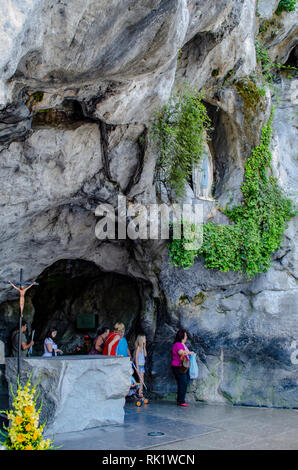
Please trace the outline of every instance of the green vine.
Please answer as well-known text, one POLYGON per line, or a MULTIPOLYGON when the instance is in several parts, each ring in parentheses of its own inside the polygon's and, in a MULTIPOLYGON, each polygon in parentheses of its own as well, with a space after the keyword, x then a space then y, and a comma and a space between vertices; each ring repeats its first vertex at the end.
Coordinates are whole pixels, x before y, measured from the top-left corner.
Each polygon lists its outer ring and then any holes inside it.
POLYGON ((287 226, 286 223, 295 213, 292 201, 285 196, 275 177, 267 175, 271 163, 270 140, 272 132, 271 117, 268 123, 263 127, 260 144, 254 148, 245 165, 245 177, 241 188, 243 195, 242 203, 230 209, 226 208, 223 212, 229 217, 232 223, 231 225, 216 225, 212 223, 208 223, 203 226, 203 245, 195 252, 185 253, 185 238, 171 241, 168 246, 171 262, 177 266, 187 268, 191 266, 196 255, 201 255, 205 260, 205 267, 225 271, 239 271, 247 274, 249 279, 255 275, 268 270, 271 263, 271 254, 281 247, 283 233, 287 226))
POLYGON ((278 5, 277 9, 275 13, 278 15, 279 15, 284 11, 290 12, 295 11, 296 7, 297 0, 281 0, 278 5))
POLYGON ((182 95, 175 94, 171 97, 169 103, 163 107, 161 111, 157 112, 151 128, 151 136, 157 145, 158 160, 156 165, 154 178, 155 182, 163 183, 169 195, 173 189, 177 196, 183 196, 185 189, 185 183, 191 178, 193 165, 199 163, 204 152, 205 130, 210 129, 210 121, 205 107, 202 102, 202 94, 194 90, 188 90, 182 95))
POLYGON ((170 250, 170 264, 182 267, 186 269, 193 265, 195 257, 199 254, 197 250, 191 250, 186 248, 186 244, 194 240, 195 225, 189 221, 181 220, 181 222, 170 223, 170 227, 172 232, 171 237, 171 242, 167 246, 170 250), (181 236, 180 238, 174 238, 173 233, 175 227, 179 227, 180 224, 181 236), (191 240, 190 239, 189 233, 187 233, 187 229, 191 230, 192 234, 193 234, 191 240))
POLYGON ((298 69, 295 67, 284 65, 278 62, 274 62, 270 57, 264 45, 258 41, 256 41, 255 44, 256 55, 256 59, 260 66, 262 75, 266 82, 270 85, 272 85, 277 77, 277 72, 283 70, 287 71, 290 74, 288 78, 292 78, 292 74, 294 74, 298 69))

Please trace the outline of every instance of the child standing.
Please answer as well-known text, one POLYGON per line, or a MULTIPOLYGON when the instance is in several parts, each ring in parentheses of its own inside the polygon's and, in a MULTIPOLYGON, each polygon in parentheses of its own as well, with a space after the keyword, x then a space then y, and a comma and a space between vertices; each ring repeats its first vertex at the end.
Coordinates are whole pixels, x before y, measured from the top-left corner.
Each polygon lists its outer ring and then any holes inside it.
POLYGON ((147 355, 146 346, 146 339, 145 335, 138 335, 135 344, 135 351, 134 356, 136 368, 140 379, 141 383, 139 390, 139 397, 143 397, 143 385, 144 381, 145 365, 147 355))

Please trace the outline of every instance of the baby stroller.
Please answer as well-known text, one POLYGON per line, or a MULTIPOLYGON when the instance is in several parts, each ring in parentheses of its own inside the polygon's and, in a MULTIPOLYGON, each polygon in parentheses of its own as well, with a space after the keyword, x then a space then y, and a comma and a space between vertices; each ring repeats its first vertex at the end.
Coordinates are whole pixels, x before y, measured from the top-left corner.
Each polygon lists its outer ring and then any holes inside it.
MULTIPOLYGON (((143 392, 142 394, 137 390, 140 386, 140 384, 136 387, 136 391, 135 392, 137 401, 136 402, 136 406, 141 407, 144 403, 146 406, 149 402, 149 399, 143 395, 145 394, 143 392)), ((137 369, 134 363, 132 361, 133 368, 134 368, 136 373, 139 378, 140 382, 143 386, 146 391, 146 395, 147 393, 147 388, 141 377, 139 377, 137 369)), ((133 380, 133 377, 132 378, 133 380)))
POLYGON ((132 375, 131 378, 131 384, 130 389, 126 397, 126 400, 130 402, 131 401, 135 401, 133 400, 137 399, 138 391, 140 384, 136 382, 135 378, 132 375))

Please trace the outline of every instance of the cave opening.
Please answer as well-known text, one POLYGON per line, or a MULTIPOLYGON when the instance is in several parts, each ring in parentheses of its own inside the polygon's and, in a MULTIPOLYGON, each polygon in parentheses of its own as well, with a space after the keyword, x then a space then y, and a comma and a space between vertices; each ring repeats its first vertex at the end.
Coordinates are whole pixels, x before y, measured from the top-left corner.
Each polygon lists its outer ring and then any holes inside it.
POLYGON ((104 272, 93 263, 79 259, 73 260, 63 259, 46 268, 37 280, 39 285, 35 287, 32 296, 32 303, 34 307, 34 315, 31 328, 35 333, 34 355, 41 355, 43 351, 43 342, 49 328, 57 328, 56 342, 66 355, 83 343, 85 336, 95 337, 97 329, 106 326, 112 329, 115 323, 120 322, 124 323, 126 330, 125 334, 130 348, 132 349, 137 335, 145 332, 142 323, 144 311, 145 297, 151 289, 149 283, 129 276, 113 272, 104 272))
POLYGON ((298 44, 296 44, 292 49, 289 54, 288 58, 284 65, 286 67, 292 67, 297 69, 298 67, 298 44))

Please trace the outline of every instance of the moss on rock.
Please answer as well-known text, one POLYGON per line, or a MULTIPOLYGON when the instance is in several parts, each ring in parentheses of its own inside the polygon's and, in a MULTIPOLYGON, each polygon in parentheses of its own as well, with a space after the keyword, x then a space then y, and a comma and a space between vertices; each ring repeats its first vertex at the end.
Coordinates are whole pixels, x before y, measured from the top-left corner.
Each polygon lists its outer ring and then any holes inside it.
POLYGON ((256 83, 252 79, 246 78, 235 81, 234 85, 243 102, 243 107, 245 123, 248 127, 254 119, 255 115, 258 115, 260 111, 265 111, 265 104, 264 97, 266 93, 264 89, 258 87, 256 83))
POLYGON ((200 292, 194 296, 193 303, 196 305, 201 305, 206 299, 206 295, 202 292, 200 292))

